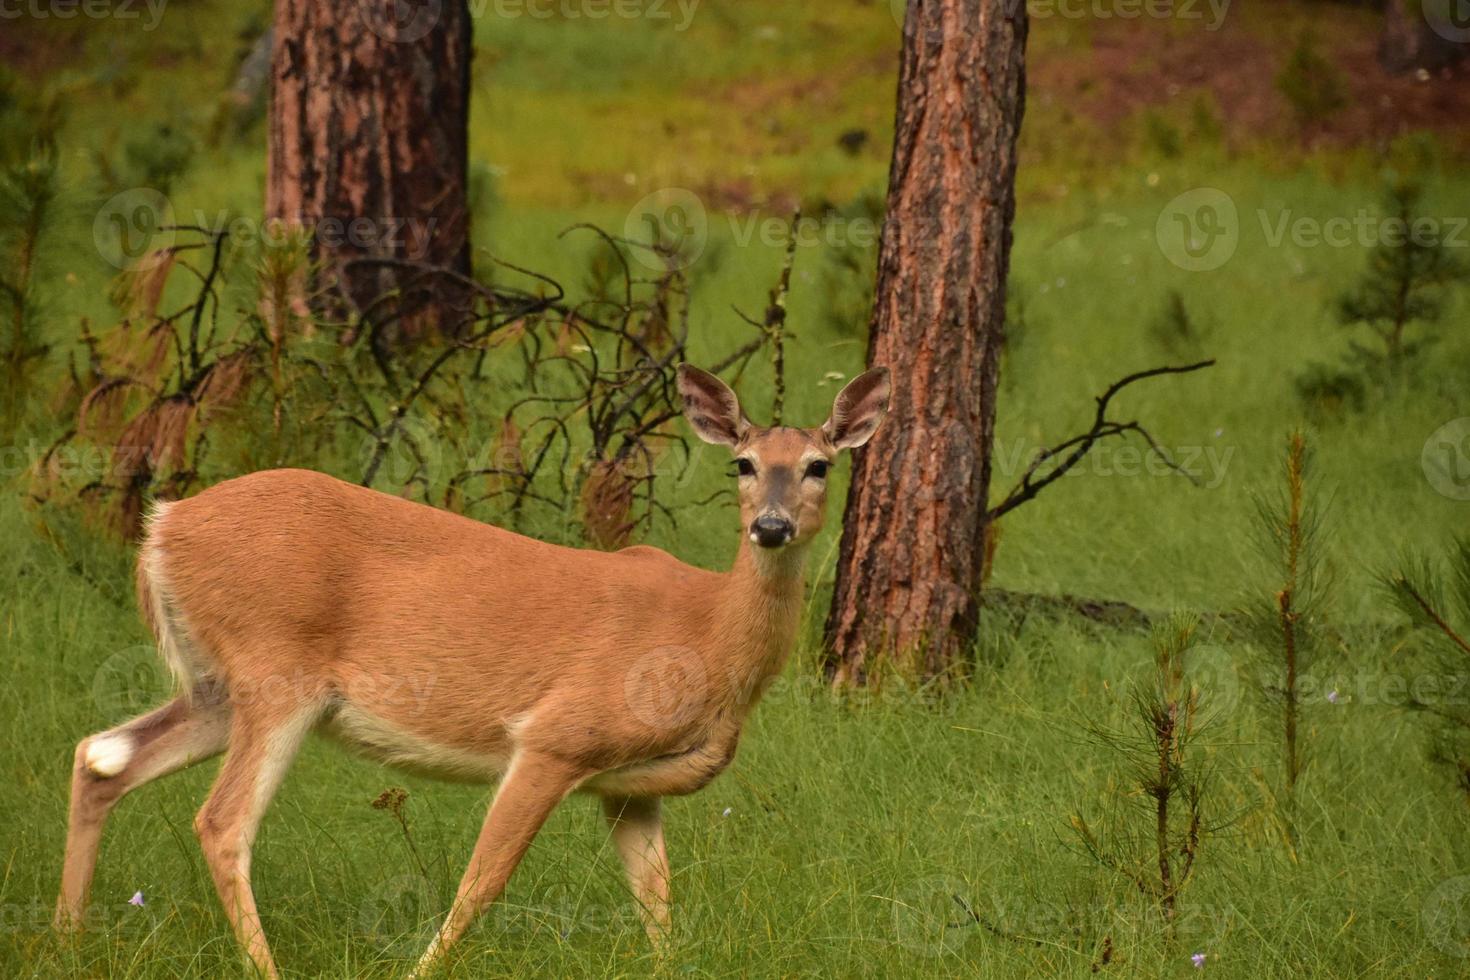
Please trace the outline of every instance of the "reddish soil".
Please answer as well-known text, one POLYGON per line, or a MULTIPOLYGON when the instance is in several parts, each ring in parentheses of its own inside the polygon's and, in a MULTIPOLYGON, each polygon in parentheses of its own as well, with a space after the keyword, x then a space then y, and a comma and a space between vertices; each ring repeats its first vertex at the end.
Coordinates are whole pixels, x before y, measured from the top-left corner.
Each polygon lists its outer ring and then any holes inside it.
POLYGON ((1033 22, 1036 41, 1029 66, 1028 98, 1041 108, 1064 106, 1068 115, 1108 131, 1143 110, 1192 105, 1206 94, 1229 142, 1237 144, 1259 138, 1296 139, 1311 147, 1380 144, 1412 131, 1434 131, 1463 147, 1470 142, 1470 59, 1434 75, 1388 75, 1377 63, 1377 18, 1359 14, 1310 17, 1328 5, 1304 5, 1247 12, 1232 8, 1217 31, 1208 31, 1202 23, 1107 19, 1056 28, 1053 21, 1033 22), (1276 83, 1303 29, 1312 31, 1318 52, 1337 67, 1347 104, 1326 117, 1300 124, 1276 83))

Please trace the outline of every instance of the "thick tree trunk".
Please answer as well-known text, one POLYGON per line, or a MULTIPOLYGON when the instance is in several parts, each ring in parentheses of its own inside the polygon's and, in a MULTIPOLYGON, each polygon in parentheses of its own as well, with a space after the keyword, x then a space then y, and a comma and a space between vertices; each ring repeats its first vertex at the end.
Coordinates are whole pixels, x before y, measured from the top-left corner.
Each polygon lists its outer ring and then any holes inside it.
POLYGON ((931 677, 951 670, 976 636, 995 403, 1013 217, 1017 139, 1024 109, 1025 4, 999 0, 910 0, 898 92, 897 125, 869 346, 869 363, 893 370, 893 399, 889 419, 870 445, 856 456, 827 631, 829 673, 836 684, 862 684, 875 656, 892 655, 918 676, 931 677))
POLYGON ((1433 71, 1451 65, 1464 58, 1470 47, 1470 17, 1465 17, 1463 0, 1386 0, 1383 32, 1379 44, 1379 61, 1387 72, 1397 74, 1418 69, 1433 71))
POLYGON ((434 0, 426 4, 380 0, 278 0, 275 6, 266 214, 308 230, 314 254, 339 300, 336 314, 372 310, 373 319, 391 324, 390 334, 411 337, 429 327, 457 331, 468 299, 451 276, 429 276, 363 260, 395 260, 439 266, 467 276, 469 271, 468 216, 466 201, 467 144, 471 24, 466 0, 434 0), (373 304, 395 288, 404 290, 395 303, 373 304))

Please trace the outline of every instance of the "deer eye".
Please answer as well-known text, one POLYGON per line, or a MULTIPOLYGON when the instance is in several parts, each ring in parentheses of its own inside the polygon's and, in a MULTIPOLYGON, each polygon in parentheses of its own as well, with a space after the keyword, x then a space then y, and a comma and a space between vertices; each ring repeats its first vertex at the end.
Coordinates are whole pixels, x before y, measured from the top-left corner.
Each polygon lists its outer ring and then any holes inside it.
POLYGON ((736 459, 735 463, 737 474, 742 477, 755 476, 755 465, 748 459, 743 457, 736 459))
POLYGON ((810 463, 807 468, 805 474, 805 478, 821 479, 825 479, 827 475, 829 467, 829 463, 824 460, 815 460, 810 463))

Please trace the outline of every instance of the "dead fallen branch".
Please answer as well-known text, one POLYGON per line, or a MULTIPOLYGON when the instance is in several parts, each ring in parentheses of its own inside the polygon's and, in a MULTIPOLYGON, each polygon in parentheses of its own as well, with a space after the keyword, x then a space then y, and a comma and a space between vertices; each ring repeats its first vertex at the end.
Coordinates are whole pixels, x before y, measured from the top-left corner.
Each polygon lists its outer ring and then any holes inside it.
POLYGON ((1101 395, 1096 398, 1096 411, 1091 428, 1039 453, 1010 494, 987 514, 987 522, 992 522, 1034 498, 1044 489, 1062 477, 1080 462, 1101 439, 1134 433, 1144 439, 1152 450, 1159 454, 1165 465, 1196 483, 1197 479, 1176 463, 1170 455, 1138 421, 1119 422, 1107 418, 1108 405, 1116 395, 1134 383, 1163 375, 1192 373, 1212 366, 1217 362, 1211 359, 1189 365, 1160 367, 1131 374, 1115 382, 1101 395))

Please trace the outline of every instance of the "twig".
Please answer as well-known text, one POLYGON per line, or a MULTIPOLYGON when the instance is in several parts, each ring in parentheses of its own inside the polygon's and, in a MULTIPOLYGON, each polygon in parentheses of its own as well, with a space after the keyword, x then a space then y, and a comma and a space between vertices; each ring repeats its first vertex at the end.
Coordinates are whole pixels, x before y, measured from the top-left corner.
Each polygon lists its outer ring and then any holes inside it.
POLYGON ((1470 644, 1456 632, 1453 628, 1413 586, 1406 578, 1400 577, 1396 584, 1422 610, 1425 615, 1441 632, 1464 652, 1470 655, 1470 644))
POLYGON ((1002 502, 988 512, 986 522, 992 522, 1037 496, 1043 489, 1062 477, 1082 460, 1100 439, 1130 432, 1137 433, 1159 454, 1169 468, 1185 476, 1197 484, 1197 479, 1178 465, 1149 432, 1137 422, 1115 422, 1107 419, 1107 409, 1112 398, 1124 389, 1139 381, 1163 375, 1191 373, 1214 365, 1216 361, 1212 359, 1189 365, 1160 367, 1131 374, 1113 383, 1096 401, 1096 409, 1092 428, 1087 432, 1069 439, 1052 448, 1043 450, 1026 470, 1018 484, 1002 502), (1065 458, 1041 476, 1037 476, 1043 465, 1066 452, 1065 458))

